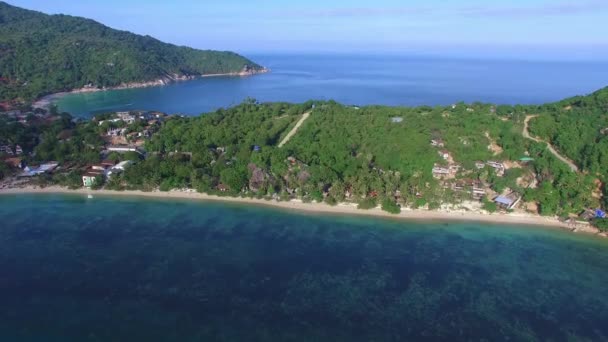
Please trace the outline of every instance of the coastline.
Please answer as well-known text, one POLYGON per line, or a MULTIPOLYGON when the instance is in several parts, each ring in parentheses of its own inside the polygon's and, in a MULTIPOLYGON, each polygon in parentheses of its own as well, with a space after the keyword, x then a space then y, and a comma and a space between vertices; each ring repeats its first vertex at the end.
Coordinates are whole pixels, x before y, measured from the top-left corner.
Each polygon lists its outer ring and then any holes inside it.
POLYGON ((69 91, 54 93, 44 96, 36 100, 32 104, 32 108, 37 108, 48 109, 53 102, 59 98, 71 94, 77 94, 98 92, 114 90, 134 89, 163 86, 178 82, 193 80, 199 78, 228 77, 247 77, 270 72, 270 69, 264 67, 259 70, 211 74, 206 74, 195 76, 178 76, 168 77, 146 82, 135 82, 127 83, 112 87, 104 87, 100 88, 92 87, 86 87, 74 89, 69 91))
POLYGON ((559 228, 589 234, 599 235, 597 229, 590 227, 583 229, 573 230, 571 226, 554 218, 545 217, 529 214, 487 214, 459 211, 434 211, 418 209, 403 209, 400 214, 391 214, 383 211, 379 208, 367 210, 357 209, 355 204, 344 203, 334 206, 323 203, 305 203, 299 200, 280 202, 273 200, 269 200, 235 197, 224 197, 188 191, 148 192, 128 190, 124 191, 76 189, 72 190, 56 186, 41 188, 32 187, 0 189, 0 195, 39 194, 56 194, 116 196, 138 197, 164 199, 184 199, 244 204, 259 205, 302 212, 330 214, 378 217, 416 221, 445 221, 478 222, 515 225, 536 226, 559 228))

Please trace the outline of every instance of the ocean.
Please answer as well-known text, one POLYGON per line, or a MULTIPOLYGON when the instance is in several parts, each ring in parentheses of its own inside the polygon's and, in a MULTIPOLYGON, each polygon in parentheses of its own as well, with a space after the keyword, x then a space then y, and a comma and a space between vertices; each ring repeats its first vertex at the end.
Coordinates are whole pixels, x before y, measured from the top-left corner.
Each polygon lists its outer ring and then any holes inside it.
POLYGON ((503 104, 539 104, 560 100, 567 97, 587 94, 608 85, 608 62, 561 62, 541 61, 462 59, 431 57, 391 56, 324 55, 249 55, 251 59, 271 69, 271 73, 245 78, 224 77, 208 78, 172 84, 168 86, 68 95, 56 101, 60 110, 69 112, 80 117, 87 117, 99 113, 128 110, 157 110, 172 114, 195 115, 238 104, 248 97, 263 101, 304 102, 311 99, 320 100, 332 100, 351 105, 393 105, 397 106, 438 105, 448 105, 459 101, 472 102, 476 101, 503 104))
POLYGON ((373 218, 313 215, 262 207, 178 200, 102 197, 88 199, 81 195, 2 195, 0 201, 0 341, 466 341, 532 341, 608 341, 608 241, 549 228, 444 222, 415 222, 373 218))

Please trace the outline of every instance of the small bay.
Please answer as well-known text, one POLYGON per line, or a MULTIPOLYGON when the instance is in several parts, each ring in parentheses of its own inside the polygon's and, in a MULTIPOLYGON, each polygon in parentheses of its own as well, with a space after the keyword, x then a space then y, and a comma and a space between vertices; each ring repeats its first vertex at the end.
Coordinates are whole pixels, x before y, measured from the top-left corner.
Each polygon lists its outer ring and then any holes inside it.
POLYGON ((195 115, 238 104, 248 97, 263 101, 304 102, 311 99, 320 100, 335 100, 344 104, 409 106, 426 105, 448 105, 459 101, 472 102, 476 101, 503 104, 540 104, 589 93, 606 86, 608 78, 608 63, 595 61, 559 62, 535 61, 462 59, 429 57, 333 55, 251 55, 253 60, 272 69, 271 73, 244 78, 234 77, 214 77, 176 83, 165 86, 67 95, 54 100, 61 110, 83 118, 102 112, 132 110, 157 110, 173 114, 195 115))
POLYGON ((100 197, 90 199, 76 195, 0 195, 0 341, 283 341, 518 340, 608 340, 608 272, 608 241, 552 228, 491 225, 479 223, 417 222, 303 214, 261 207, 178 200, 100 197))

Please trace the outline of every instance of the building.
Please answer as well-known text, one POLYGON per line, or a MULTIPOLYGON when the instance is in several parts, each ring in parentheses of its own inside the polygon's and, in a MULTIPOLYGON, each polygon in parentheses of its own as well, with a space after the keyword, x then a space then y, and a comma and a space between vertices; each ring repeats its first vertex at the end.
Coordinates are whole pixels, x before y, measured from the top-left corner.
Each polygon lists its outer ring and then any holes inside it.
POLYGON ((513 193, 510 194, 505 196, 498 196, 493 200, 500 208, 508 210, 512 209, 518 204, 521 199, 517 194, 513 193))
POLYGON ((82 178, 84 187, 91 188, 100 178, 103 179, 108 175, 111 168, 115 167, 115 163, 107 161, 90 166, 83 175, 82 178))
POLYGON ((127 160, 119 163, 110 168, 107 173, 108 178, 110 178, 114 175, 124 172, 129 166, 133 164, 133 161, 129 160, 127 160))
POLYGON ((475 162, 475 167, 478 169, 483 169, 485 167, 485 163, 480 161, 476 161, 478 162, 475 162))
POLYGON ((109 129, 107 132, 107 136, 115 137, 124 136, 127 129, 125 128, 118 128, 114 129, 109 129))
POLYGON ((24 162, 23 162, 21 157, 12 157, 4 160, 5 163, 11 167, 21 169, 25 167, 24 162))
POLYGON ((139 155, 143 155, 146 153, 136 146, 124 145, 114 145, 106 148, 107 151, 110 152, 124 153, 129 152, 135 152, 141 154, 139 155))
POLYGON ((433 176, 436 178, 442 178, 442 177, 450 175, 451 172, 449 168, 448 167, 444 167, 437 164, 436 163, 432 170, 433 176))
POLYGON ((403 118, 401 117, 392 117, 391 120, 392 123, 399 123, 403 122, 403 118))
POLYGON ((14 153, 11 147, 7 145, 1 145, 0 148, 0 154, 2 154, 3 153, 11 156, 15 154, 14 153))
POLYGON ((86 172, 85 172, 82 177, 83 182, 83 186, 87 188, 90 188, 95 185, 98 181, 99 177, 103 177, 104 175, 104 171, 96 170, 90 170, 86 172))
POLYGON ((50 162, 39 165, 38 167, 32 166, 27 166, 24 168, 24 172, 19 175, 19 177, 31 177, 47 173, 51 173, 57 168, 59 164, 55 162, 50 162))
POLYGON ((497 175, 502 177, 504 174, 506 169, 503 163, 499 162, 492 161, 488 161, 486 164, 494 169, 497 175))
POLYGON ((128 112, 117 112, 116 114, 118 118, 128 124, 131 124, 135 122, 136 118, 128 112))

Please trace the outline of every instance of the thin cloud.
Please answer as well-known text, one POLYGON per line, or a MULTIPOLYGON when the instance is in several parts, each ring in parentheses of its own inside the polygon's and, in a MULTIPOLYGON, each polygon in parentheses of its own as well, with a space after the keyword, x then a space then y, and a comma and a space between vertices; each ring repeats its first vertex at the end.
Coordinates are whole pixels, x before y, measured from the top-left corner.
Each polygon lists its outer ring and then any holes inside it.
POLYGON ((462 14, 474 16, 487 17, 526 17, 549 16, 565 16, 582 14, 595 13, 599 11, 604 11, 608 10, 608 1, 604 0, 592 0, 588 1, 568 2, 560 2, 545 6, 511 7, 502 7, 490 8, 482 7, 463 10, 462 14))
POLYGON ((273 12, 273 17, 303 18, 319 17, 334 18, 363 17, 398 17, 418 15, 432 15, 436 14, 461 15, 475 17, 527 17, 550 16, 564 16, 593 13, 608 10, 608 0, 588 0, 586 1, 577 1, 557 2, 549 5, 541 6, 500 6, 498 7, 490 5, 486 7, 442 7, 438 6, 432 7, 415 6, 405 7, 351 7, 307 10, 307 9, 288 11, 273 12))

